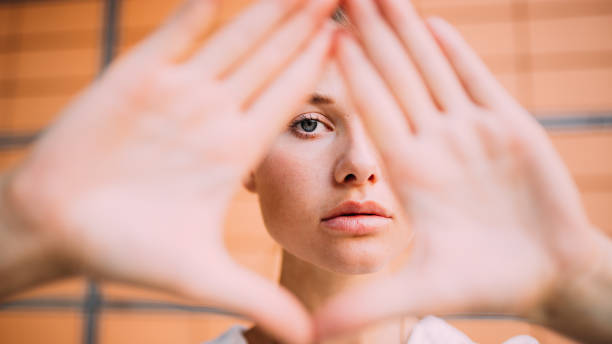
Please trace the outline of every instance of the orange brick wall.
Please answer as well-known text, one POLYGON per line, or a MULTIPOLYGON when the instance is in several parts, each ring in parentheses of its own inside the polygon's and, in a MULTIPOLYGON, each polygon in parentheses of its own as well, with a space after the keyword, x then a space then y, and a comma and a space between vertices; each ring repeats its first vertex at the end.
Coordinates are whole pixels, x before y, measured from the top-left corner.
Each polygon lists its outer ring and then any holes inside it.
MULTIPOLYGON (((426 15, 440 15, 458 26, 505 86, 529 109, 539 116, 563 115, 586 116, 593 112, 612 114, 612 2, 607 0, 419 0, 415 2, 426 15)), ((0 133, 27 134, 43 129, 72 97, 98 74, 101 64, 105 0, 43 0, 9 4, 0 2, 0 133)), ((182 311, 133 309, 104 309, 96 320, 98 343, 159 343, 182 342, 197 343, 212 338, 238 320, 229 317, 182 311)), ((572 172, 583 195, 584 202, 594 223, 612 235, 612 130, 594 127, 586 130, 560 130, 551 132, 551 138, 572 172)), ((0 308, 0 343, 76 343, 84 341, 85 316, 79 308, 0 308)), ((265 233, 255 197, 243 191, 234 198, 227 222, 226 242, 232 253, 240 262, 272 279, 277 277, 280 249, 265 233)), ((118 51, 124 52, 153 29, 181 0, 122 0, 120 4, 119 42, 118 51)), ((542 328, 511 320, 475 320, 461 319, 451 321, 479 343, 499 343, 515 334, 531 334, 544 343, 562 343, 569 342, 542 328)), ((15 296, 12 301, 55 298, 82 299, 87 292, 86 280, 72 279, 36 288, 15 296)), ((178 298, 161 293, 108 283, 101 283, 98 295, 106 301, 149 301, 184 303, 178 298)), ((27 147, 0 150, 0 170, 19 162, 27 147)), ((224 16, 228 18, 249 0, 224 1, 224 16)))

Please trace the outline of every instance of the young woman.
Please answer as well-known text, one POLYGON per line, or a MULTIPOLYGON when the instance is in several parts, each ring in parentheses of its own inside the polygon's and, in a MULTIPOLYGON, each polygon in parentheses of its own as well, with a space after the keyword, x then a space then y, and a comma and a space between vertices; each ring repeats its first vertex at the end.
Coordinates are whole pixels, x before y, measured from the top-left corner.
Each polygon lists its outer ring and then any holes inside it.
MULTIPOLYGON (((0 296, 38 283, 76 273, 164 289, 250 317, 258 326, 246 337, 269 342, 264 332, 284 342, 307 343, 318 337, 351 330, 382 317, 403 314, 419 315, 477 311, 513 313, 592 342, 611 340, 612 260, 609 240, 589 224, 570 177, 538 124, 508 96, 451 27, 438 20, 426 25, 406 0, 346 0, 359 40, 347 32, 334 38, 336 28, 325 23, 338 1, 262 0, 254 3, 195 50, 201 36, 212 30, 220 0, 189 0, 166 25, 110 68, 106 75, 81 94, 42 137, 24 163, 5 174, 0 182, 0 296), (281 288, 236 264, 225 250, 221 234, 226 206, 246 175, 246 185, 259 194, 267 229, 285 249, 281 288), (329 67, 313 97, 313 91, 333 52, 338 67, 329 67), (339 291, 340 295, 316 311, 314 320, 309 313, 339 291), (402 252, 411 253, 404 263, 402 252)), ((410 319, 377 329, 362 341, 397 341, 406 339, 410 319)))

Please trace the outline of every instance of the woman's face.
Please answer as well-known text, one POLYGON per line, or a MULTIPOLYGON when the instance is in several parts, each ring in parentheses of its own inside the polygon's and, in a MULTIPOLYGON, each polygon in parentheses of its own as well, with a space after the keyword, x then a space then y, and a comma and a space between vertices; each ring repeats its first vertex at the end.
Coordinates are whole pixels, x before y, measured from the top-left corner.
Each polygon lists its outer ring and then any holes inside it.
POLYGON ((331 64, 309 102, 299 111, 271 148, 266 157, 252 175, 249 188, 258 194, 265 224, 269 233, 286 251, 303 260, 325 269, 341 273, 367 273, 377 271, 406 248, 410 240, 411 233, 393 195, 380 158, 349 98, 346 88, 336 66, 331 64))

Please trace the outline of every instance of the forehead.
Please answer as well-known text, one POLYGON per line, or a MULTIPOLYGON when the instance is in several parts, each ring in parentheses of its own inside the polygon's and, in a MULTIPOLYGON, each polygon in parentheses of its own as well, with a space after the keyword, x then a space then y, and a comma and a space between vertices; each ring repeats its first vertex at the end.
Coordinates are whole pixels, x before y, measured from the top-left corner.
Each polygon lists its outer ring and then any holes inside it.
POLYGON ((315 89, 315 95, 319 95, 323 97, 328 98, 333 102, 333 106, 339 110, 348 114, 354 112, 354 108, 351 103, 349 94, 339 68, 336 62, 330 62, 324 72, 315 89))

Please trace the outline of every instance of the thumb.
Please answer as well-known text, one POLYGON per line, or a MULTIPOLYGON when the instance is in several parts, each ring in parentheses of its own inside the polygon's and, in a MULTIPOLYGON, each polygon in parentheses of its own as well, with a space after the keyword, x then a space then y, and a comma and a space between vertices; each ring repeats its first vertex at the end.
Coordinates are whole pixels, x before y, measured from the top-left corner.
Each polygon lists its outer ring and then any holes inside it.
POLYGON ((226 262, 216 265, 220 267, 218 273, 212 272, 213 280, 209 276, 205 278, 205 285, 197 283, 201 286, 194 291, 195 296, 216 307, 245 316, 253 321, 267 333, 284 343, 312 343, 313 332, 311 318, 303 305, 290 292, 271 281, 238 264, 228 257, 226 262), (199 295, 197 289, 204 290, 206 295, 199 295))
POLYGON ((327 338, 348 332, 357 330, 366 325, 389 318, 405 315, 422 316, 432 314, 446 314, 459 308, 458 298, 448 283, 424 272, 416 266, 409 266, 399 274, 341 294, 335 297, 321 308, 316 311, 314 317, 314 332, 317 339, 327 338))

